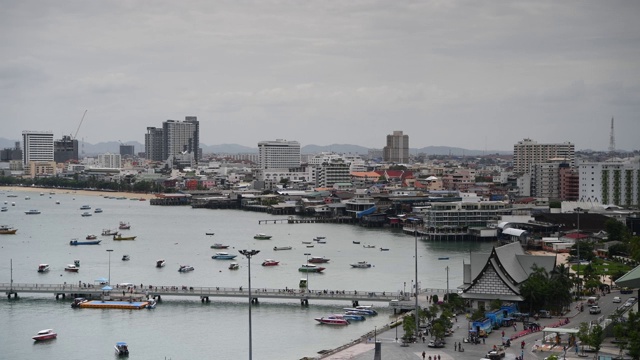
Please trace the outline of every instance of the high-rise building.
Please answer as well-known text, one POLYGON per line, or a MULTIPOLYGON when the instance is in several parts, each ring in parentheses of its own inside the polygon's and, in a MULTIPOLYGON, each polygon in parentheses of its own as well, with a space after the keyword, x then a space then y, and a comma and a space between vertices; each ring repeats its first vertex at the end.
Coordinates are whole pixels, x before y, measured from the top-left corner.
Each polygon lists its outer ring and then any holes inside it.
POLYGON ((383 159, 385 162, 398 163, 407 163, 409 160, 409 139, 408 135, 403 135, 403 131, 394 131, 392 135, 387 135, 387 144, 383 150, 383 159))
POLYGON ((170 156, 187 153, 193 153, 196 158, 197 158, 199 151, 199 142, 197 138, 199 135, 199 124, 195 117, 187 117, 187 120, 183 122, 175 120, 168 120, 163 123, 163 152, 164 160, 170 156))
POLYGON ((156 161, 164 161, 167 157, 163 153, 163 135, 164 133, 162 128, 151 127, 147 127, 147 132, 145 135, 145 155, 147 160, 156 161))
POLYGON ((197 120, 197 116, 185 116, 185 122, 194 124, 195 127, 193 139, 194 138, 193 144, 195 158, 198 162, 201 158, 201 152, 199 140, 199 121, 197 120))
POLYGON ((580 197, 579 201, 590 201, 599 202, 603 204, 614 204, 620 206, 626 206, 631 207, 640 205, 640 158, 638 156, 632 160, 609 162, 605 162, 583 163, 579 165, 580 197))
POLYGON ((300 157, 300 144, 296 141, 287 141, 282 139, 278 139, 275 141, 263 141, 258 143, 259 157, 259 169, 266 169, 277 168, 281 169, 296 168, 301 166, 300 157))
POLYGON ((54 148, 53 133, 49 131, 22 131, 23 139, 23 165, 26 169, 31 161, 46 162, 54 162, 54 148))
POLYGON ((135 153, 134 150, 134 145, 129 145, 121 144, 119 148, 119 152, 122 158, 123 157, 133 157, 135 153))
POLYGON ((567 142, 560 144, 540 144, 530 139, 525 139, 514 145, 513 159, 514 165, 514 172, 520 174, 531 171, 530 166, 534 164, 546 162, 550 159, 554 158, 561 159, 565 162, 568 162, 572 167, 575 166, 575 145, 569 142, 567 142))
POLYGON ((323 187, 328 188, 337 183, 351 183, 350 169, 349 164, 340 159, 332 159, 316 166, 316 179, 315 183, 316 187, 323 187))
POLYGON ((67 162, 71 160, 78 160, 78 150, 79 148, 77 139, 73 139, 69 136, 65 135, 60 139, 54 141, 54 161, 57 163, 63 163, 67 162))
POLYGON ((98 165, 103 168, 106 168, 119 169, 122 167, 121 162, 121 156, 120 154, 116 154, 106 153, 107 154, 102 154, 98 155, 98 165))
POLYGON ((22 152, 23 154, 21 147, 20 142, 15 142, 14 148, 6 148, 2 150, 0 150, 0 161, 7 162, 9 162, 13 160, 22 160, 22 152))

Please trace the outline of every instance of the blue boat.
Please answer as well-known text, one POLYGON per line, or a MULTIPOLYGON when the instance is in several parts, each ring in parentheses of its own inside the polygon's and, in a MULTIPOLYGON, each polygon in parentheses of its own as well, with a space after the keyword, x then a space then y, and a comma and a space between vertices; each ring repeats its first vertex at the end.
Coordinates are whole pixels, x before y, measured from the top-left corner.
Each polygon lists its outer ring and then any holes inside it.
POLYGON ((238 255, 233 255, 226 252, 217 252, 216 254, 212 256, 212 259, 226 260, 230 260, 235 258, 238 255))
POLYGON ((101 241, 102 240, 92 240, 80 241, 76 239, 72 239, 69 244, 74 246, 79 245, 99 245, 101 241))
POLYGON ((346 311, 345 314, 341 315, 343 318, 349 321, 362 321, 366 320, 366 317, 364 315, 350 312, 346 311))

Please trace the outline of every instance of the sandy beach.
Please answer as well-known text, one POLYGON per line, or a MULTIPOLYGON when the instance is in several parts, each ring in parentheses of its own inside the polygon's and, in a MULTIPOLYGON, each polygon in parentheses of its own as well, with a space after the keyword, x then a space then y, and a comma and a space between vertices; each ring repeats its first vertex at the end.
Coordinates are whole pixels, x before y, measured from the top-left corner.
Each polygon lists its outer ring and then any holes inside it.
POLYGON ((155 194, 145 193, 113 192, 104 191, 80 190, 61 189, 53 188, 30 187, 10 186, 0 186, 0 191, 7 193, 12 192, 22 192, 43 193, 48 194, 52 192, 56 194, 72 194, 88 196, 110 196, 132 198, 141 198, 149 200, 155 198, 155 194))

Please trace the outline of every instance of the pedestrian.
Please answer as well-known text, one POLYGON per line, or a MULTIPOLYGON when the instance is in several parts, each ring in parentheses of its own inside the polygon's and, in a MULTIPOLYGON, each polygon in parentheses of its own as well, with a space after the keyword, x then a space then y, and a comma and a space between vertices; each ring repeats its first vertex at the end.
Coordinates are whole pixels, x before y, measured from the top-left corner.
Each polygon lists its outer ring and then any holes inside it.
POLYGON ((513 325, 514 331, 517 331, 517 325, 514 323, 513 325))
POLYGON ((432 360, 431 356, 429 355, 428 359, 431 360, 432 360))
POLYGON ((437 355, 438 359, 439 360, 441 359, 440 355, 437 355))
POLYGON ((482 340, 483 346, 485 343, 485 337, 483 337, 482 340))
POLYGON ((521 343, 521 349, 524 349, 525 345, 525 341, 523 340, 521 343))
POLYGON ((454 342, 454 351, 457 351, 457 342, 454 342))
POLYGON ((426 339, 426 337, 424 336, 422 336, 423 343, 425 343, 426 339))
POLYGON ((422 359, 424 360, 426 355, 426 354, 423 350, 422 355, 422 359))
POLYGON ((501 334, 503 338, 505 336, 505 332, 503 330, 501 334))

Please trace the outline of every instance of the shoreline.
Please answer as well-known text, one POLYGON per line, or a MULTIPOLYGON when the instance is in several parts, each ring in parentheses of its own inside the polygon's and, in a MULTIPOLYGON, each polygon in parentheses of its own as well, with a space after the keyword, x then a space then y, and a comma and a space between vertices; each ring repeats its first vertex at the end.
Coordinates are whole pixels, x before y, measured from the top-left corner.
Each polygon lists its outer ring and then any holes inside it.
POLYGON ((43 187, 30 187, 12 186, 0 185, 0 191, 9 192, 15 191, 16 192, 44 193, 49 196, 51 191, 57 194, 67 194, 91 196, 104 196, 104 195, 120 197, 127 197, 128 199, 135 198, 148 200, 156 198, 155 194, 151 193, 142 193, 120 192, 115 192, 100 190, 89 190, 81 189, 79 190, 43 187))

